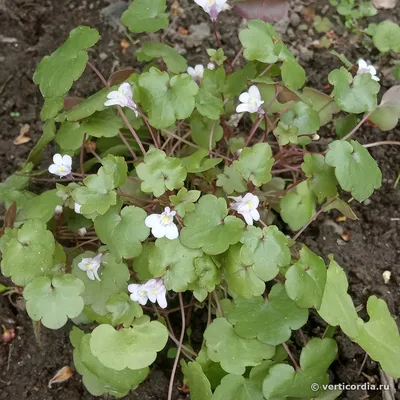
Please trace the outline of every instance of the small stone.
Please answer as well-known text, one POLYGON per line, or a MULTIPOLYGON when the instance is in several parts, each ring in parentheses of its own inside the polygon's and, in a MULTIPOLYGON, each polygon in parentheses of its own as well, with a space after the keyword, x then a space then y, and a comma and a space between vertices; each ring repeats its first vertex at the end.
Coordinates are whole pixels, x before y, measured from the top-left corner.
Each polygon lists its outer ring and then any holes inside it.
POLYGON ((290 17, 290 24, 294 27, 300 26, 299 25, 301 21, 301 20, 300 16, 296 13, 292 13, 290 17))
POLYGON ((299 48, 300 58, 305 61, 310 61, 313 59, 314 55, 314 51, 307 48, 301 45, 299 45, 299 48))
POLYGON ((290 19, 286 17, 275 24, 274 27, 277 33, 281 35, 284 35, 290 23, 290 19))
POLYGON ((388 284, 391 278, 391 271, 387 270, 383 272, 382 276, 385 284, 388 284))
POLYGON ((99 58, 103 61, 107 59, 108 57, 109 56, 105 53, 103 52, 99 54, 99 58))

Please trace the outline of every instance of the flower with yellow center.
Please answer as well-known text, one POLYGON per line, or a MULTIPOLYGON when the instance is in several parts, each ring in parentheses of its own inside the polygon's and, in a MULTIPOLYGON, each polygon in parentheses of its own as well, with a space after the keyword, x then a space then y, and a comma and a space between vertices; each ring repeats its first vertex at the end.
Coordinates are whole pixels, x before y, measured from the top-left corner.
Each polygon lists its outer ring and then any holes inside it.
POLYGON ((130 284, 128 287, 128 291, 131 293, 130 298, 134 301, 138 301, 141 305, 145 305, 149 299, 153 303, 157 302, 161 308, 167 308, 166 293, 166 289, 162 279, 151 279, 143 284, 130 284))
POLYGON ((162 214, 152 214, 148 216, 145 220, 145 225, 150 228, 152 233, 154 237, 159 238, 165 237, 168 239, 172 240, 176 239, 179 235, 178 229, 173 220, 176 213, 175 211, 171 211, 167 206, 162 214))
POLYGON ((258 197, 248 192, 244 197, 240 196, 236 197, 232 196, 229 197, 236 201, 231 204, 231 208, 236 211, 243 216, 245 220, 248 225, 253 225, 253 220, 257 222, 260 218, 260 215, 257 209, 258 205, 259 205, 259 201, 258 197))
POLYGON ((72 158, 68 155, 61 156, 63 155, 57 153, 53 157, 53 164, 50 165, 48 169, 49 172, 60 177, 64 177, 70 175, 72 170, 72 158))
POLYGON ((265 111, 261 109, 261 105, 265 102, 261 100, 261 95, 257 86, 253 85, 249 88, 249 92, 245 92, 240 95, 239 100, 242 103, 237 106, 236 111, 238 113, 248 112, 251 113, 262 113, 265 111))
POLYGON ((96 257, 90 258, 83 258, 78 264, 79 269, 86 272, 89 279, 92 280, 96 280, 101 281, 101 280, 98 274, 98 269, 99 269, 101 265, 101 261, 103 254, 99 253, 96 257))

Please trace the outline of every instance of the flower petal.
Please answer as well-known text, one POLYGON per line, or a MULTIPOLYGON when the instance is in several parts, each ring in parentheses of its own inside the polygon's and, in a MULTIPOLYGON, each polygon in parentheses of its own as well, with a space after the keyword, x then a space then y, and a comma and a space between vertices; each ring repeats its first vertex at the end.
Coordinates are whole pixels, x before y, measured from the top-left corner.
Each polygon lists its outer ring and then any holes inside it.
POLYGON ((200 64, 199 64, 195 66, 194 70, 196 74, 201 75, 204 73, 204 66, 200 64))
POLYGON ((249 89, 248 93, 249 91, 250 96, 258 100, 261 100, 261 96, 258 87, 254 85, 252 85, 249 89))
POLYGON ((247 92, 243 92, 239 97, 239 101, 243 103, 247 103, 250 102, 250 94, 247 92))
POLYGON ((190 76, 194 77, 192 76, 195 76, 195 72, 194 68, 190 67, 187 68, 187 72, 190 76))
POLYGON ((104 104, 106 106, 121 105, 121 103, 119 99, 120 98, 116 98, 116 99, 107 100, 104 104))
POLYGON ((255 221, 259 221, 260 219, 260 215, 257 209, 254 209, 250 211, 250 215, 253 220, 255 221))
POLYGON ((56 164, 52 164, 48 167, 48 171, 52 174, 58 175, 58 166, 56 164))
POLYGON ((366 61, 362 59, 359 59, 358 62, 358 66, 360 69, 364 69, 368 67, 368 65, 366 61))
POLYGON ((152 214, 148 216, 147 216, 145 220, 145 225, 150 228, 152 228, 160 224, 161 215, 159 214, 152 214))
POLYGON ((53 156, 53 160, 54 164, 58 165, 62 165, 63 159, 61 155, 61 154, 58 153, 53 156))
POLYGON ((89 279, 94 281, 95 279, 95 277, 93 271, 89 270, 87 270, 87 275, 89 279))
POLYGON ((158 294, 157 297, 157 301, 160 307, 164 309, 165 308, 167 308, 166 291, 167 290, 164 290, 158 294))
POLYGON ((64 166, 68 166, 70 169, 72 166, 72 160, 71 156, 67 155, 65 155, 62 157, 62 161, 64 166))
POLYGON ((165 228, 165 235, 169 240, 173 240, 179 237, 179 232, 177 226, 173 223, 170 224, 168 224, 165 228))
POLYGON ((250 214, 250 212, 246 211, 248 212, 242 212, 240 213, 244 218, 247 224, 249 225, 253 225, 253 219, 250 214))
POLYGON ((253 113, 257 111, 254 111, 254 107, 252 107, 247 103, 242 103, 237 106, 236 111, 238 113, 242 113, 246 112, 253 113))
POLYGON ((154 237, 159 238, 161 238, 165 236, 166 230, 164 225, 159 224, 154 226, 153 226, 151 231, 154 237))

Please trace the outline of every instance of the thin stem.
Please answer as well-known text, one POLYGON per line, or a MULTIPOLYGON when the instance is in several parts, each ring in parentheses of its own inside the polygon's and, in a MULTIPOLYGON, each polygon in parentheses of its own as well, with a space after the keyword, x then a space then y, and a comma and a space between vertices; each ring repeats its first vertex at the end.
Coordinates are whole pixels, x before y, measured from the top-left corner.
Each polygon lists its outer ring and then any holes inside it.
POLYGON ((129 130, 136 141, 144 157, 146 154, 146 150, 145 150, 141 141, 136 132, 126 117, 125 114, 122 109, 121 106, 117 105, 118 111, 125 124, 129 130))
POLYGON ((260 76, 262 76, 268 72, 271 67, 275 65, 276 64, 271 64, 267 66, 259 75, 260 76))
POLYGON ((374 147, 382 145, 400 145, 400 141, 378 141, 380 142, 376 142, 363 145, 364 148, 374 147))
POLYGON ((107 81, 97 68, 90 62, 88 60, 87 64, 95 73, 99 78, 101 80, 105 87, 109 87, 109 85, 107 81))
POLYGON ((209 152, 211 158, 212 156, 213 139, 213 138, 216 125, 217 121, 218 120, 215 120, 212 126, 211 133, 210 131, 209 144, 209 152))
POLYGON ((212 292, 215 302, 216 302, 216 306, 220 317, 223 317, 223 313, 222 310, 218 296, 215 291, 212 292))
POLYGON ((263 115, 262 115, 260 116, 259 116, 255 123, 254 123, 252 128, 250 132, 247 140, 245 144, 245 147, 248 146, 254 135, 256 131, 261 123, 263 119, 263 115))
POLYGON ((159 144, 153 130, 148 121, 148 119, 143 113, 137 105, 136 108, 136 109, 143 119, 144 120, 147 127, 149 131, 153 141, 156 148, 159 148, 159 144))
POLYGON ((300 369, 300 368, 296 360, 290 350, 286 343, 282 343, 283 346, 285 350, 290 358, 292 362, 295 367, 296 371, 299 371, 300 369))
POLYGON ((243 53, 244 49, 242 46, 241 48, 234 58, 231 64, 226 73, 227 74, 228 74, 232 71, 235 66, 235 65, 243 53))
POLYGON ((343 137, 341 140, 344 141, 350 138, 363 124, 367 121, 369 117, 372 113, 373 112, 370 112, 366 114, 362 119, 356 126, 353 130, 343 137))
POLYGON ((134 151, 130 145, 129 143, 121 132, 119 132, 119 136, 120 138, 127 147, 129 151, 132 156, 134 161, 137 161, 138 159, 138 158, 134 152, 134 151))
POLYGON ((84 134, 81 147, 80 158, 80 165, 82 180, 85 178, 84 161, 83 163, 84 153, 84 146, 86 142, 87 137, 87 133, 84 133, 84 134))
POLYGON ((213 20, 212 23, 214 35, 217 42, 217 47, 220 48, 221 48, 221 43, 220 39, 218 35, 217 28, 217 24, 216 20, 213 20))
POLYGON ((304 227, 299 231, 297 233, 293 238, 293 240, 297 240, 300 235, 304 232, 311 223, 317 219, 319 215, 325 211, 326 207, 333 203, 336 199, 333 199, 321 207, 319 211, 314 215, 304 227))
POLYGON ((172 396, 173 386, 175 376, 178 363, 184 338, 185 332, 185 327, 186 325, 184 308, 183 304, 182 293, 178 293, 181 310, 181 315, 182 325, 180 338, 178 346, 178 348, 173 367, 170 380, 168 394, 168 400, 172 400, 172 396))

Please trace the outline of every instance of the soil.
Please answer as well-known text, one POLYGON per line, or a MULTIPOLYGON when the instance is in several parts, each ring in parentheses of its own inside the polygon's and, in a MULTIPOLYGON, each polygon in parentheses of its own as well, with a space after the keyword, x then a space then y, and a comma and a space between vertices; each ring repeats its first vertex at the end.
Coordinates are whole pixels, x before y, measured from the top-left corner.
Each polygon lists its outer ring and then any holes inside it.
MULTIPOLYGON (((137 45, 123 49, 120 43, 126 36, 104 9, 117 1, 56 0, 0 0, 0 179, 4 180, 21 165, 40 136, 42 125, 39 116, 42 100, 39 91, 32 81, 32 75, 41 58, 55 50, 66 38, 69 32, 79 24, 98 28, 103 38, 90 53, 90 60, 106 75, 119 68, 137 65, 131 53, 149 36, 143 35, 131 35, 137 45), (23 124, 29 124, 31 141, 21 145, 12 144, 23 124)), ((326 258, 332 253, 348 274, 351 295, 356 305, 365 306, 368 297, 374 294, 386 300, 393 315, 397 320, 400 313, 399 216, 400 190, 394 186, 400 167, 400 154, 398 148, 390 146, 373 147, 370 151, 381 167, 384 179, 382 188, 363 204, 352 203, 359 221, 335 222, 336 212, 323 216, 311 225, 301 237, 301 241, 326 258), (389 284, 383 284, 382 273, 386 270, 393 272, 389 284), (339 235, 339 230, 350 234, 346 242, 339 235)), ((0 297, 0 324, 16 330, 16 338, 8 344, 0 344, 0 400, 47 400, 61 398, 68 400, 85 400, 94 399, 84 388, 77 373, 68 381, 48 388, 47 384, 56 371, 67 365, 73 366, 71 347, 68 337, 69 326, 56 332, 43 328, 37 341, 31 321, 24 312, 22 303, 15 294, 11 303, 8 297, 0 297)), ((279 23, 285 41, 296 51, 302 64, 307 70, 310 85, 322 91, 327 83, 327 75, 333 66, 340 66, 340 62, 326 50, 313 47, 312 42, 323 36, 312 29, 300 30, 312 8, 317 15, 328 15, 331 19, 337 36, 333 48, 355 62, 360 56, 378 64, 383 86, 387 89, 394 84, 390 57, 379 56, 378 52, 366 50, 333 16, 335 12, 328 1, 297 0, 292 2, 291 16, 287 23, 279 23)), ((184 15, 172 17, 172 22, 163 39, 167 43, 174 44, 188 59, 190 65, 206 61, 205 47, 215 47, 214 38, 207 28, 209 19, 191 0, 177 0, 184 11, 184 15)), ((365 351, 338 333, 339 357, 331 369, 332 383, 380 383, 379 366, 368 358, 363 366, 365 351)), ((173 361, 165 358, 153 368, 148 380, 125 398, 139 400, 165 400, 173 361)), ((229 11, 220 15, 219 28, 225 52, 231 59, 240 47, 237 32, 243 21, 229 11)), ((366 125, 356 134, 361 143, 398 139, 400 131, 399 127, 387 134, 366 125)), ((77 96, 87 96, 101 88, 101 83, 88 69, 70 93, 77 96)), ((378 21, 388 18, 400 23, 400 5, 397 9, 379 13, 373 20, 378 21)), ((304 336, 320 334, 324 328, 322 324, 310 324, 303 328, 304 336)), ((353 391, 342 394, 343 399, 365 399, 366 393, 353 391)), ((183 385, 179 378, 175 383, 175 398, 187 398, 177 388, 183 385)), ((367 393, 368 399, 382 399, 382 392, 367 393)), ((44 154, 43 165, 47 165, 52 151, 50 147, 44 154)), ((325 133, 327 137, 332 136, 335 129, 329 126, 325 133)), ((192 339, 201 342, 201 338, 194 332, 192 339)), ((360 314, 363 318, 367 316, 364 308, 360 314)), ((0 277, 1 284, 8 282, 0 277)), ((148 35, 157 40, 158 35, 148 35)), ((118 5, 113 12, 118 14, 118 5)))

